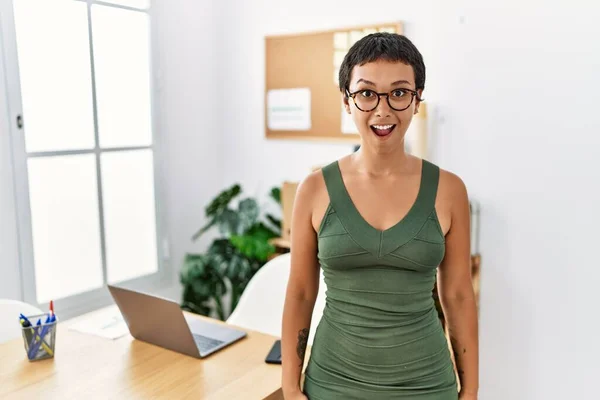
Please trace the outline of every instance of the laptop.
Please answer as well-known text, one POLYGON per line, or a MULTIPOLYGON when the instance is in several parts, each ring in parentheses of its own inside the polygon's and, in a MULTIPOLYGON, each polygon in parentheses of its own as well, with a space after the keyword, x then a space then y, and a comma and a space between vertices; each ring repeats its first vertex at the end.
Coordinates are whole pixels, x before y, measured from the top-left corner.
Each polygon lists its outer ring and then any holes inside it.
POLYGON ((247 336, 246 332, 222 324, 212 323, 184 315, 180 307, 176 302, 120 287, 109 285, 107 286, 124 319, 132 336, 136 339, 197 358, 203 358, 247 336))

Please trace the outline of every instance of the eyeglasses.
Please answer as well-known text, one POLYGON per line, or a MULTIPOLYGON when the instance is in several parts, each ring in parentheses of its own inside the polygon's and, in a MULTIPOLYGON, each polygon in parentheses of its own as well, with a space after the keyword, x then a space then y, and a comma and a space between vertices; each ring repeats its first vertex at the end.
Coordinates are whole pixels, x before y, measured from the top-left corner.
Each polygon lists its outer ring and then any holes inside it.
POLYGON ((381 96, 386 96, 389 107, 396 111, 403 111, 410 107, 415 97, 420 101, 422 100, 419 96, 417 91, 402 88, 404 89, 395 89, 387 93, 378 93, 370 89, 361 90, 351 93, 347 89, 346 92, 348 97, 352 99, 357 108, 361 111, 366 112, 372 111, 378 107, 381 96))

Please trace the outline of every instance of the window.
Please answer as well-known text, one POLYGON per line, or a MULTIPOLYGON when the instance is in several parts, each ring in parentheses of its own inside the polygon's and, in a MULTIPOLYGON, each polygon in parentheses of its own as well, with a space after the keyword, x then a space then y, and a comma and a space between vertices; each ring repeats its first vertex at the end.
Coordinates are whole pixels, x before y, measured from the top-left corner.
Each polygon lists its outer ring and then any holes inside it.
POLYGON ((52 300, 66 308, 82 308, 82 304, 102 301, 108 298, 103 288, 106 283, 129 283, 135 286, 159 286, 168 277, 159 243, 167 243, 161 231, 159 191, 156 176, 155 119, 153 114, 151 30, 149 0, 94 1, 70 0, 13 0, 10 12, 3 10, 4 56, 7 73, 13 156, 15 168, 22 276, 25 301, 41 305, 52 300))

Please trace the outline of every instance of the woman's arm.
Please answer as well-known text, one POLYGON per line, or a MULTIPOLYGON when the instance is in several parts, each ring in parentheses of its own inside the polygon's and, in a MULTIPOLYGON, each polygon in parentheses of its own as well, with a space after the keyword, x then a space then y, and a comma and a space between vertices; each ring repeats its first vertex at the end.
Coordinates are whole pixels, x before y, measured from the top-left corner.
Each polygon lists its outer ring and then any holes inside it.
POLYGON ((479 385, 478 366, 478 327, 476 303, 471 277, 470 246, 470 213, 468 196, 464 183, 455 175, 445 172, 449 197, 451 201, 450 209, 451 217, 450 228, 446 236, 446 253, 438 272, 438 286, 440 299, 448 327, 450 339, 454 354, 461 385, 461 398, 476 399, 479 385))
POLYGON ((319 287, 319 266, 317 256, 317 237, 311 221, 314 200, 319 177, 314 172, 304 180, 298 187, 294 202, 291 226, 291 267, 283 313, 282 330, 282 388, 285 399, 291 399, 301 393, 300 380, 310 327, 311 318, 319 287))

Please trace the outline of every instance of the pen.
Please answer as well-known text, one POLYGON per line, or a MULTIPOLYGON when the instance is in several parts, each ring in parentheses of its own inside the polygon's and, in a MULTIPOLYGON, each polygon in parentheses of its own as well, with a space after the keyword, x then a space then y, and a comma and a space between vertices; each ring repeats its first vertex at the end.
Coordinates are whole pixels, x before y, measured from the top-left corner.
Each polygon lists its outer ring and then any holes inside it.
POLYGON ((37 341, 37 338, 40 337, 39 335, 41 332, 39 328, 42 322, 38 319, 36 326, 31 327, 34 333, 34 335, 32 341, 31 341, 29 346, 28 357, 30 360, 35 358, 35 356, 38 352, 39 346, 36 345, 37 341))
MULTIPOLYGON (((27 342, 30 343, 32 339, 32 337, 34 333, 32 329, 24 329, 24 330, 26 337, 27 342)), ((20 323, 23 328, 28 328, 30 327, 30 323, 23 318, 22 313, 19 317, 19 319, 20 323)))
MULTIPOLYGON (((53 302, 54 301, 50 300, 49 307, 49 313, 47 314, 46 319, 44 323, 44 326, 40 328, 41 331, 38 337, 41 341, 39 344, 35 343, 34 344, 35 350, 33 354, 35 357, 35 355, 39 349, 41 343, 42 345, 43 343, 43 339, 46 335, 48 332, 49 328, 48 324, 52 322, 54 318, 54 311, 53 302)), ((39 319, 37 326, 41 325, 39 319)))
MULTIPOLYGON (((30 322, 21 314, 21 318, 20 319, 21 325, 25 328, 30 328, 25 330, 25 332, 28 343, 33 343, 33 341, 37 339, 41 339, 39 336, 35 337, 35 331, 31 326, 30 322)), ((52 355, 53 353, 52 349, 47 345, 45 341, 42 340, 41 345, 48 354, 52 355)))
POLYGON ((50 313, 49 318, 49 322, 53 322, 57 320, 56 319, 54 309, 53 300, 50 300, 49 307, 50 313))
POLYGON ((27 323, 28 325, 32 325, 31 324, 27 317, 25 317, 22 313, 20 314, 19 315, 20 319, 24 320, 26 324, 27 323))

